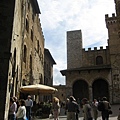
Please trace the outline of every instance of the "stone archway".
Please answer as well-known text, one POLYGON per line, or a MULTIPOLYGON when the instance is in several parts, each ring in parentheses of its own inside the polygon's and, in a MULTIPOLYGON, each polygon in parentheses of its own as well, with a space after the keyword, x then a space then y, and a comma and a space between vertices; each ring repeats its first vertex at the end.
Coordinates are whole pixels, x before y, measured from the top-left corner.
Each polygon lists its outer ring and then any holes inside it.
POLYGON ((85 96, 85 98, 89 98, 89 94, 88 85, 86 81, 82 80, 80 80, 76 81, 73 85, 73 95, 76 99, 76 101, 79 97, 80 100, 84 98, 85 96))
POLYGON ((94 81, 92 85, 93 90, 92 88, 93 95, 93 99, 100 99, 105 96, 106 97, 107 97, 109 101, 109 90, 107 81, 106 81, 103 79, 98 79, 94 81))

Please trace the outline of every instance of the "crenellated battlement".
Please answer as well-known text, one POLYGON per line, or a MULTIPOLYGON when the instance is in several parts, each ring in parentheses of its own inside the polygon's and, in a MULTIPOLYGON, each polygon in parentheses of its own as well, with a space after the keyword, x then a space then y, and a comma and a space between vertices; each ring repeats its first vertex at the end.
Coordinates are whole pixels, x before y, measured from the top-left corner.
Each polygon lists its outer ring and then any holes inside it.
POLYGON ((82 52, 91 52, 91 51, 93 52, 96 51, 94 52, 99 51, 107 50, 108 48, 108 47, 107 45, 105 49, 104 50, 103 46, 100 46, 100 48, 94 47, 94 49, 88 48, 88 49, 87 51, 84 47, 82 50, 82 52))
POLYGON ((112 25, 117 23, 117 18, 114 12, 112 15, 112 17, 108 17, 110 16, 107 14, 105 15, 106 27, 108 27, 108 25, 112 25))

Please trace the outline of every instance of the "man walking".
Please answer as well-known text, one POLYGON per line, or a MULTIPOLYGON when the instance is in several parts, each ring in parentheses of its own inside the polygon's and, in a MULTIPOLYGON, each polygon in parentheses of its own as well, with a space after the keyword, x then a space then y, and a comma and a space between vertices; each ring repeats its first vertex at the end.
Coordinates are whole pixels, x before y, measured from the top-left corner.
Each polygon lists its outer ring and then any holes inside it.
POLYGON ((26 101, 25 100, 26 111, 26 115, 28 119, 29 120, 31 120, 31 109, 33 106, 33 102, 30 95, 28 95, 28 97, 26 101))
POLYGON ((102 101, 104 105, 104 111, 103 109, 101 113, 102 115, 102 120, 109 120, 109 109, 111 109, 110 103, 108 102, 106 97, 102 97, 104 98, 102 100, 104 101, 102 101))
POLYGON ((69 101, 66 107, 67 111, 67 120, 76 120, 76 112, 79 111, 79 107, 77 103, 76 101, 75 103, 75 98, 72 96, 70 96, 69 101))

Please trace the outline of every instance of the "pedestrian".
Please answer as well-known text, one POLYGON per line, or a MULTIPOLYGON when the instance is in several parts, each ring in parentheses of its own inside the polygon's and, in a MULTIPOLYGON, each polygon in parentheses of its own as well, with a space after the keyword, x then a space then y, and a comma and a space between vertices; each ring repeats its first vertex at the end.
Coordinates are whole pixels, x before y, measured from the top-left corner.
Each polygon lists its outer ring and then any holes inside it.
POLYGON ((15 101, 14 100, 12 96, 10 99, 10 104, 9 113, 8 117, 9 115, 8 119, 11 120, 16 120, 16 110, 17 110, 15 101))
POLYGON ((31 120, 31 109, 33 106, 33 102, 30 95, 28 95, 28 97, 26 101, 25 100, 26 111, 26 115, 28 120, 31 120))
POLYGON ((74 98, 74 101, 78 104, 78 109, 76 111, 76 120, 80 119, 79 118, 79 112, 80 112, 79 108, 79 104, 78 103, 80 102, 75 100, 77 99, 74 98))
POLYGON ((79 109, 79 107, 74 97, 72 96, 70 96, 69 99, 69 101, 66 106, 67 112, 67 120, 76 120, 76 113, 79 109))
POLYGON ((67 113, 67 106, 69 102, 69 98, 66 99, 65 110, 65 116, 67 113))
POLYGON ((98 116, 98 111, 97 106, 98 108, 98 103, 97 99, 94 99, 92 103, 92 107, 93 115, 94 120, 97 120, 98 116))
POLYGON ((91 107, 87 98, 83 98, 82 101, 83 106, 82 111, 83 109, 83 114, 84 120, 92 120, 91 107))
POLYGON ((59 118, 60 110, 60 106, 59 99, 56 97, 53 98, 52 108, 54 119, 54 120, 58 120, 59 118))
POLYGON ((111 108, 110 103, 108 102, 106 97, 103 97, 102 100, 104 101, 102 101, 104 105, 104 108, 101 112, 102 116, 102 120, 109 120, 109 111, 111 108))
POLYGON ((25 102, 22 98, 19 102, 19 106, 18 110, 16 114, 17 120, 26 120, 26 111, 25 102))
POLYGON ((14 96, 13 98, 16 106, 16 113, 19 107, 19 103, 17 97, 14 96))

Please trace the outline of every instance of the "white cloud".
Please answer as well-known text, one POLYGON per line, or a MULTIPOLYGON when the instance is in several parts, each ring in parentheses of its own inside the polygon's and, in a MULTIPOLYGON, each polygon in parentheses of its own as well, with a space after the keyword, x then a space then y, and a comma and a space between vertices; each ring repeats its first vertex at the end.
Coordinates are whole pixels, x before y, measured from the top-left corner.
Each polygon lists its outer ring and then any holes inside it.
POLYGON ((38 0, 41 12, 41 13, 40 17, 43 30, 43 33, 45 37, 45 45, 50 51, 57 64, 57 65, 54 66, 54 84, 65 84, 64 77, 61 76, 60 70, 66 69, 67 65, 66 64, 66 32, 72 30, 77 30, 81 29, 82 31, 83 43, 83 47, 97 47, 92 45, 98 45, 98 47, 102 46, 106 46, 107 44, 107 37, 108 39, 107 31, 105 23, 105 14, 110 14, 110 17, 115 11, 115 5, 114 0, 64 0, 66 1, 58 0, 38 0))

